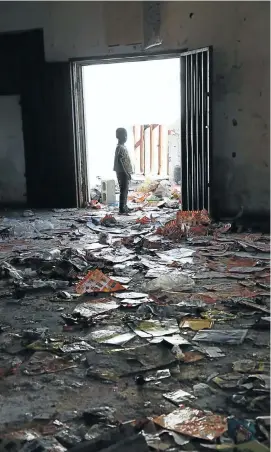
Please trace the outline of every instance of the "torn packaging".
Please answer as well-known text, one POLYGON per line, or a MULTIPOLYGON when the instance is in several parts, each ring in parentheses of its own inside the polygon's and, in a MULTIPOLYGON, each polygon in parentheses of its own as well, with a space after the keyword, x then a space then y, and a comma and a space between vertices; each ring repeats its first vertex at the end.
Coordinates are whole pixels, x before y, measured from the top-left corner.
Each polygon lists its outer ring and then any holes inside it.
POLYGON ((73 313, 73 317, 80 317, 84 318, 89 319, 93 317, 110 311, 118 308, 120 306, 114 301, 109 300, 111 299, 99 299, 94 301, 83 303, 79 305, 74 309, 73 313))
POLYGON ((120 345, 127 342, 135 337, 135 334, 130 331, 128 331, 125 327, 121 325, 116 325, 118 326, 110 326, 105 330, 97 330, 92 332, 85 337, 86 340, 91 339, 99 343, 102 343, 112 345, 120 345))
POLYGON ((179 332, 179 328, 175 319, 168 319, 163 321, 155 320, 144 320, 140 322, 136 325, 131 324, 130 326, 133 330, 138 336, 147 338, 163 336, 167 335, 171 335, 179 332))
POLYGON ((162 415, 153 419, 154 422, 163 428, 175 431, 184 435, 190 436, 201 439, 209 440, 213 440, 221 436, 225 432, 227 431, 227 417, 218 415, 188 407, 182 406, 180 408, 167 415, 162 415))
POLYGON ((212 328, 214 322, 212 320, 208 319, 187 318, 185 318, 183 319, 182 319, 179 326, 181 327, 179 328, 189 328, 195 331, 201 330, 204 329, 208 329, 212 328))
POLYGON ((163 397, 173 403, 178 406, 181 403, 195 398, 196 397, 180 389, 174 392, 163 394, 163 397))
POLYGON ((86 293, 105 292, 111 292, 125 290, 125 288, 119 283, 113 280, 99 270, 90 271, 87 275, 86 275, 84 279, 79 282, 76 287, 76 292, 80 294, 86 293))

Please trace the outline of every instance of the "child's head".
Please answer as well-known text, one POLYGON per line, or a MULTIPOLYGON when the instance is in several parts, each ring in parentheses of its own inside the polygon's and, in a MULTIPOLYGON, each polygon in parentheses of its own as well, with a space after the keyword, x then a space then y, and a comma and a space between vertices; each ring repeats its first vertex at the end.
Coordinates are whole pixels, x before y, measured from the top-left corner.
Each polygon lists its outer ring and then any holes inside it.
POLYGON ((122 144, 124 144, 127 140, 127 132, 125 128, 118 128, 116 131, 116 138, 117 138, 119 143, 122 144))

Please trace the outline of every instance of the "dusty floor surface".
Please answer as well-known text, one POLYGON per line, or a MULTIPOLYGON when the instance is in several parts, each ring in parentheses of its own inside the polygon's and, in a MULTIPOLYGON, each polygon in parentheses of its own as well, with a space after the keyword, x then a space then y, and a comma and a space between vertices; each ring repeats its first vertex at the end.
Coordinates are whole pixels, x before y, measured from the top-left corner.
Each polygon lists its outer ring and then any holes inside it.
MULTIPOLYGON (((1 286, 0 383, 0 421, 1 437, 23 438, 24 434, 14 432, 34 429, 37 435, 50 435, 56 437, 67 448, 91 437, 88 433, 92 424, 82 421, 82 412, 89 412, 95 407, 109 406, 115 410, 115 418, 121 422, 172 412, 180 403, 228 416, 234 415, 239 419, 255 419, 260 415, 269 415, 269 380, 260 376, 269 374, 269 237, 259 234, 231 233, 189 238, 176 243, 152 235, 158 224, 139 225, 135 220, 150 212, 138 212, 126 217, 115 216, 119 233, 111 233, 111 228, 98 226, 110 234, 113 243, 104 248, 94 249, 91 245, 99 242, 99 232, 91 221, 103 216, 105 212, 90 210, 57 210, 49 212, 34 212, 34 216, 23 216, 22 212, 2 213, 0 251, 1 286), (130 278, 127 291, 146 293, 146 297, 133 307, 134 299, 123 303, 114 294, 70 296, 66 293, 75 294, 75 284, 90 270, 97 268, 109 275, 130 278), (187 318, 203 319, 204 315, 213 321, 210 330, 227 330, 229 335, 212 343, 192 340, 198 331, 183 327, 181 322, 187 318), (118 308, 90 318, 72 317, 74 309, 84 303, 98 302, 101 297, 106 298, 105 305, 112 299, 118 304, 118 308), (153 280, 145 275, 151 270, 161 283, 166 272, 184 277, 165 293, 160 290, 152 291, 147 285, 153 280), (196 398, 185 398, 174 404, 166 399, 163 395, 181 389, 196 398), (160 338, 173 337, 168 328, 173 326, 173 334, 188 342, 172 349, 173 345, 160 338), (130 334, 128 343, 120 338, 120 345, 104 344, 105 340, 117 338, 124 333, 130 334), (149 329, 149 319, 163 322, 164 333, 149 329), (236 334, 236 330, 241 330, 242 343, 226 343, 232 332, 236 334), (219 347, 221 356, 212 359, 207 353, 210 347, 219 347), (160 369, 169 369, 168 378, 157 379, 156 372, 160 369), (143 337, 133 333, 135 326, 141 321, 145 322, 141 330, 143 337), (233 362, 247 360, 241 368, 233 367, 233 362), (65 345, 79 343, 78 349, 69 350, 65 345), (214 377, 228 374, 224 383, 214 377), (131 237, 131 231, 137 234, 128 240, 122 236, 131 237), (53 286, 48 288, 47 281, 54 281, 53 286), (243 300, 254 304, 245 306, 243 300), (153 380, 147 382, 149 376, 154 376, 153 380)), ((164 209, 152 212, 161 224, 176 215, 176 211, 164 209)), ((175 450, 187 449, 196 450, 190 443, 175 450)))

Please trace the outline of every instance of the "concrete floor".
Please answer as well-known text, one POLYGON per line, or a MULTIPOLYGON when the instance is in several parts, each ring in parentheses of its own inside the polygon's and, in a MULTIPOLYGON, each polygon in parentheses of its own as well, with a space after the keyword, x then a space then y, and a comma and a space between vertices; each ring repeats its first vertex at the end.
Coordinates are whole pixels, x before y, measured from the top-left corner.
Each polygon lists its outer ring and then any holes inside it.
MULTIPOLYGON (((135 383, 136 370, 133 375, 103 381, 87 371, 90 366, 99 371, 99 356, 103 356, 112 346, 99 344, 88 336, 91 332, 114 325, 122 325, 129 320, 143 317, 135 308, 117 309, 87 328, 75 327, 66 328, 62 315, 71 313, 80 301, 76 299, 56 299, 57 290, 32 290, 19 288, 20 282, 3 270, 3 262, 10 262, 23 276, 23 281, 31 286, 34 280, 58 279, 47 276, 51 273, 40 275, 41 259, 32 257, 38 252, 69 248, 85 250, 87 246, 98 241, 98 236, 86 226, 87 217, 103 214, 95 210, 72 210, 35 212, 34 216, 24 217, 21 212, 6 213, 0 229, 13 222, 10 236, 0 239, 0 258, 2 273, 0 292, 1 301, 0 368, 2 377, 0 381, 0 428, 2 435, 32 427, 39 428, 55 419, 68 424, 71 431, 76 431, 74 445, 83 436, 80 415, 83 411, 95 407, 107 406, 115 408, 118 421, 124 421, 162 414, 174 410, 174 405, 163 398, 164 393, 182 389, 192 394, 196 384, 205 383, 210 387, 187 405, 241 418, 255 419, 257 415, 268 415, 268 401, 261 401, 254 411, 249 410, 249 402, 259 394, 250 390, 245 404, 235 404, 231 396, 241 390, 236 387, 224 390, 210 380, 211 376, 231 373, 233 362, 245 359, 269 363, 269 328, 255 329, 255 323, 261 318, 269 315, 259 310, 243 306, 237 301, 245 298, 268 308, 269 304, 268 276, 269 268, 268 253, 251 248, 245 251, 245 247, 240 245, 240 241, 255 240, 264 244, 268 243, 269 238, 243 234, 224 234, 221 241, 212 238, 209 244, 201 238, 193 243, 185 241, 177 244, 169 243, 162 244, 162 249, 185 247, 195 250, 192 263, 180 264, 179 272, 186 271, 196 283, 191 292, 192 298, 188 301, 182 292, 175 293, 172 300, 166 304, 172 307, 171 316, 180 319, 184 313, 199 316, 199 310, 192 301, 198 299, 198 293, 218 293, 216 304, 201 304, 201 310, 214 309, 234 313, 237 318, 224 322, 216 321, 212 329, 248 329, 244 343, 236 345, 196 343, 184 350, 195 350, 195 345, 200 345, 204 355, 204 347, 212 345, 218 346, 225 356, 213 360, 205 355, 200 361, 189 363, 177 362, 165 344, 149 345, 150 355, 157 353, 157 369, 161 368, 163 363, 159 354, 163 349, 173 357, 170 365, 171 377, 157 382, 148 382, 141 386, 135 383), (26 331, 44 327, 46 337, 72 342, 84 339, 99 352, 92 364, 93 355, 88 352, 65 354, 76 367, 58 372, 32 376, 24 374, 24 369, 34 352, 26 348, 24 339, 26 331), (229 273, 229 260, 237 256, 240 261, 240 269, 234 273, 229 273), (41 228, 40 220, 51 223, 51 231, 33 232, 34 223, 41 228), (233 295, 236 288, 249 291, 238 297, 233 295), (246 259, 251 259, 250 271, 246 271, 246 259), (21 262, 21 257, 30 257, 29 261, 21 262), (251 296, 254 291, 258 291, 257 299, 251 296), (12 235, 12 230, 18 233, 16 237, 12 235), (255 271, 257 267, 262 267, 260 272, 255 271), (183 300, 183 307, 177 304, 183 300)), ((146 281, 145 274, 147 269, 139 266, 140 270, 129 283, 129 290, 144 292, 146 281)), ((115 217, 125 233, 134 227, 139 228, 135 220, 143 213, 136 213, 128 217, 115 217)), ((157 259, 157 266, 162 263, 153 250, 135 244, 130 247, 136 251, 138 262, 144 257, 157 259)), ((117 353, 112 360, 111 351, 107 368, 119 369, 120 364, 117 353)), ((145 339, 134 337, 124 348, 148 343, 145 339)), ((162 209, 158 213, 160 222, 176 214, 162 209)), ((179 331, 193 344, 194 330, 186 329, 179 331)), ((168 317, 168 313, 163 306, 154 318, 168 317)), ((67 291, 74 292, 75 281, 70 280, 67 291)), ((92 295, 84 295, 82 301, 92 301, 92 295)), ((87 268, 82 271, 76 271, 78 277, 86 272, 87 268)), ((107 264, 111 269, 110 274, 114 273, 112 264, 107 264)), ((142 227, 138 232, 146 233, 146 229, 142 227)), ((69 278, 58 277, 59 282, 69 278)), ((244 376, 255 373, 245 371, 244 376)))

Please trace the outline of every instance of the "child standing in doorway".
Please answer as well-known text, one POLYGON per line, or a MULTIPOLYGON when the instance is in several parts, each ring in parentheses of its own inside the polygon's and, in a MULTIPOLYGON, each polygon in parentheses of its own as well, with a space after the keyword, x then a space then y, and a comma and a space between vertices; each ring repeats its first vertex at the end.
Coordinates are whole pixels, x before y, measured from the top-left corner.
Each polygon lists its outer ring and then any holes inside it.
POLYGON ((120 190, 119 207, 119 214, 128 214, 127 199, 128 195, 129 183, 131 179, 131 174, 133 173, 132 166, 128 151, 125 145, 127 138, 127 133, 126 129, 122 128, 118 128, 116 131, 116 137, 118 141, 115 153, 114 166, 114 170, 116 173, 119 185, 120 190))

